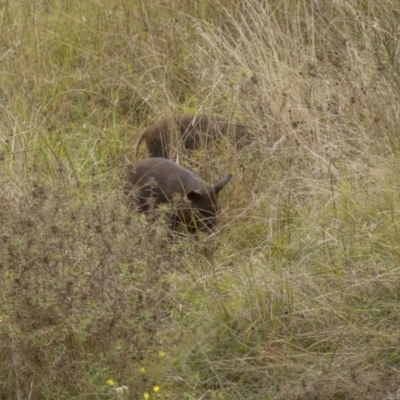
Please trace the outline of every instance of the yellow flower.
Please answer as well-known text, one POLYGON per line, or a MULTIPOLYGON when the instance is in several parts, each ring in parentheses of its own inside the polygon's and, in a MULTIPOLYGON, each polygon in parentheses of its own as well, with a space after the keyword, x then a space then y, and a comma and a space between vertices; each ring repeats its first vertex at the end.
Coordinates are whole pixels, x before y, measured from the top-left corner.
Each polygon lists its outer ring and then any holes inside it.
POLYGON ((165 352, 163 350, 159 350, 158 352, 158 356, 161 358, 165 356, 165 352))
POLYGON ((149 399, 150 396, 148 392, 144 392, 143 396, 146 400, 149 399))
POLYGON ((111 386, 114 386, 115 384, 115 383, 112 379, 108 379, 110 380, 107 380, 107 384, 111 386))
POLYGON ((154 392, 157 393, 158 393, 160 389, 161 388, 157 385, 153 387, 154 392))
POLYGON ((145 368, 143 367, 140 368, 140 373, 143 374, 147 373, 146 372, 145 368))

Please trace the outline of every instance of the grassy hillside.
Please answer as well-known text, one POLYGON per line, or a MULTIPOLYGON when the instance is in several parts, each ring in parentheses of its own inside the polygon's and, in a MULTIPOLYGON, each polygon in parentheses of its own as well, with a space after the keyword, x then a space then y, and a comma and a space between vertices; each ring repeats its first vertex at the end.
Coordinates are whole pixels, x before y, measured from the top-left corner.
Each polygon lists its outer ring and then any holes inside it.
POLYGON ((400 262, 400 8, 395 1, 222 0, 194 1, 156 0, 36 1, 6 0, 0 3, 0 399, 6 399, 316 399, 396 399, 400 388, 399 324, 400 262), (230 171, 235 177, 221 193, 222 208, 216 233, 196 240, 189 235, 169 244, 163 220, 151 221, 129 210, 123 192, 125 163, 133 160, 133 145, 144 128, 161 117, 184 112, 213 114, 243 122, 251 128, 253 144, 239 153, 227 142, 212 156, 204 149, 180 161, 212 184, 230 171))

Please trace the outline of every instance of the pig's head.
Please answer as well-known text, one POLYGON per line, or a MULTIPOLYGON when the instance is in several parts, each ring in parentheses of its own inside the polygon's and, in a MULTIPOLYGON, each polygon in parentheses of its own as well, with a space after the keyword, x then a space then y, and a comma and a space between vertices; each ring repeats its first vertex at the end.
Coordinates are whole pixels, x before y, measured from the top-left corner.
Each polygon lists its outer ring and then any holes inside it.
POLYGON ((219 205, 218 204, 218 194, 227 183, 231 180, 232 175, 230 174, 213 186, 205 184, 200 188, 188 191, 186 194, 186 198, 178 213, 178 218, 188 227, 189 231, 193 233, 198 230, 209 232, 215 227, 219 205))

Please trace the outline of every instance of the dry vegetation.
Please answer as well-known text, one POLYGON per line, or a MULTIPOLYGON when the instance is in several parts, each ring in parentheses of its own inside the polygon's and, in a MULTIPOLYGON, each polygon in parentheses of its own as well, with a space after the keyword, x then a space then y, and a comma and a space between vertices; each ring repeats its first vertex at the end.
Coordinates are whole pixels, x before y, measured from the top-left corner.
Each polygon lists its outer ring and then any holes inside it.
POLYGON ((142 399, 146 392, 150 399, 365 399, 394 400, 400 398, 400 303, 400 193, 400 7, 394 0, 243 0, 190 1, 160 0, 34 1, 5 0, 0 3, 0 399, 142 399), (197 241, 188 235, 169 245, 162 220, 153 222, 128 210, 122 191, 124 163, 133 159, 134 140, 151 121, 176 112, 209 112, 249 124, 255 136, 251 147, 238 153, 222 142, 223 151, 209 157, 203 150, 182 161, 212 183, 229 171, 235 175, 222 194, 223 209, 217 233, 197 241))

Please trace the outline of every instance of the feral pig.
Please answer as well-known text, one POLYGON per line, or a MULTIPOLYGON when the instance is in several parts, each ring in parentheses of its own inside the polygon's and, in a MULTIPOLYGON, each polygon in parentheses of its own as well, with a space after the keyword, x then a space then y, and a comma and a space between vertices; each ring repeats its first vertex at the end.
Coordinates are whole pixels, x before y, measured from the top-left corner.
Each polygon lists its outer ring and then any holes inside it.
POLYGON ((185 225, 192 234, 199 230, 208 232, 215 226, 218 209, 218 194, 233 175, 229 174, 216 184, 212 186, 204 182, 193 172, 169 160, 162 158, 149 158, 130 164, 127 169, 128 181, 125 189, 125 193, 132 196, 136 201, 139 212, 147 212, 158 205, 163 203, 170 204, 167 225, 170 236, 176 229, 179 224, 185 225))
POLYGON ((198 115, 180 115, 170 118, 165 118, 149 126, 140 136, 136 145, 135 155, 137 160, 140 146, 144 139, 147 146, 147 156, 150 158, 154 157, 171 158, 173 150, 195 150, 202 147, 206 148, 211 142, 219 137, 231 137, 239 148, 249 144, 250 133, 245 125, 238 122, 225 120, 216 116, 198 115))

